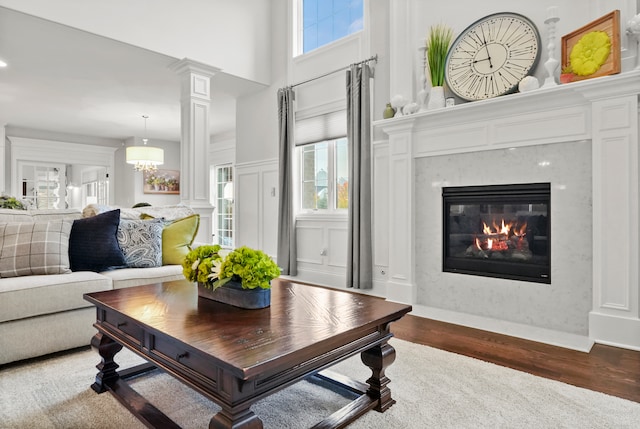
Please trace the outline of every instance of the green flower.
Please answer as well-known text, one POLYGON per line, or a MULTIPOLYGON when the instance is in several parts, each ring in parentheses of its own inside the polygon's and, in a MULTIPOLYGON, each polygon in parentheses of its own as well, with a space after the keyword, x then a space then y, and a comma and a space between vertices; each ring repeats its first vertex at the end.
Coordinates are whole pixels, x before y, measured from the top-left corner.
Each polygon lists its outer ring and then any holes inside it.
POLYGON ((189 252, 183 261, 183 274, 185 278, 193 282, 209 283, 209 275, 210 275, 214 266, 214 261, 219 261, 221 258, 218 253, 222 248, 218 245, 205 245, 195 248, 189 252))
POLYGON ((243 246, 229 253, 222 263, 220 274, 220 279, 228 281, 235 277, 240 280, 244 289, 253 289, 259 287, 265 289, 270 289, 270 281, 280 275, 280 269, 270 257, 262 251, 243 246))
POLYGON ((253 289, 259 287, 265 289, 270 289, 270 281, 280 275, 280 269, 267 254, 259 250, 255 250, 244 246, 229 252, 218 245, 204 245, 190 251, 183 261, 182 265, 185 278, 193 282, 198 282, 214 290, 224 285, 233 279, 239 281, 244 289, 253 289))
POLYGON ((602 31, 593 31, 584 35, 576 44, 573 48, 570 55, 570 63, 575 74, 582 76, 587 76, 596 72, 606 61, 610 53, 611 46, 611 42, 607 33, 602 31))

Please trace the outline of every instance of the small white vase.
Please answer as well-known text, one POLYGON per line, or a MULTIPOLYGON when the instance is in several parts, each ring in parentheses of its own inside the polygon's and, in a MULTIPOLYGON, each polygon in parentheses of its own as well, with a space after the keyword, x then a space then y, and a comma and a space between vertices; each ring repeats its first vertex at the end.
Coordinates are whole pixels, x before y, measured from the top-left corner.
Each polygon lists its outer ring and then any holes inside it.
POLYGON ((429 93, 428 109, 444 108, 445 106, 444 88, 441 86, 431 87, 430 95, 429 93))

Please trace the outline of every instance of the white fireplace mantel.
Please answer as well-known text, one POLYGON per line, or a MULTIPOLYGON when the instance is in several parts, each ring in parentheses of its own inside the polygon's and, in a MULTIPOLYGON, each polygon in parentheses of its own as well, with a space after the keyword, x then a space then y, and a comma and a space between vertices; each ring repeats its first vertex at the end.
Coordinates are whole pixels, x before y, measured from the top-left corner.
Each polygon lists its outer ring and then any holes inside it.
POLYGON ((387 299, 416 304, 414 224, 415 220, 414 165, 417 158, 557 143, 583 141, 591 143, 592 161, 593 283, 592 287, 593 305, 590 313, 588 339, 600 343, 640 350, 640 300, 639 285, 640 239, 638 123, 638 96, 640 92, 640 70, 475 102, 374 122, 374 137, 388 136, 388 169, 389 206, 393 208, 389 212, 389 262, 387 284, 387 299), (617 234, 615 240, 609 239, 611 225, 626 233, 617 234))

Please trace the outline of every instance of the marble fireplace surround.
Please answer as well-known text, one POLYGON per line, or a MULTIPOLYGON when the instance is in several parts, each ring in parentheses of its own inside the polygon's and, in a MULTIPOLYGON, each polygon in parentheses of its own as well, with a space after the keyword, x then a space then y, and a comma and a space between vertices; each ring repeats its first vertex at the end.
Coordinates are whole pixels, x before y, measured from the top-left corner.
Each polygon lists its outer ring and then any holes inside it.
POLYGON ((640 350, 639 236, 639 208, 638 95, 640 91, 640 70, 625 73, 385 120, 373 122, 374 136, 388 136, 386 187, 388 187, 389 251, 386 299, 414 304, 414 314, 588 352, 594 342, 640 350), (551 182, 551 206, 552 238, 551 255, 552 285, 442 272, 442 186, 458 186, 534 182, 551 182), (499 169, 478 170, 477 165, 491 162, 504 166, 499 169), (611 239, 612 225, 621 232, 611 239), (408 210, 392 209, 405 206, 408 210))

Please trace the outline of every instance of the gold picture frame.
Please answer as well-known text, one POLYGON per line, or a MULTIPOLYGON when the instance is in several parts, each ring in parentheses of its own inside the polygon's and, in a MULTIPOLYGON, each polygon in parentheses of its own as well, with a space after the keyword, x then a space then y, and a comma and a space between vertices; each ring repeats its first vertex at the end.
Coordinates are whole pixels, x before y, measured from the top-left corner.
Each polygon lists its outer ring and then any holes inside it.
POLYGON ((143 172, 143 194, 180 194, 180 170, 159 170, 161 169, 152 172, 146 171, 143 172))
POLYGON ((606 32, 611 41, 611 51, 606 61, 594 73, 584 76, 573 74, 570 81, 576 81, 614 74, 620 73, 621 69, 620 40, 620 10, 615 10, 607 14, 562 37, 561 51, 562 49, 561 65, 563 71, 570 65, 570 54, 573 48, 583 36, 593 31, 601 31, 606 32))

